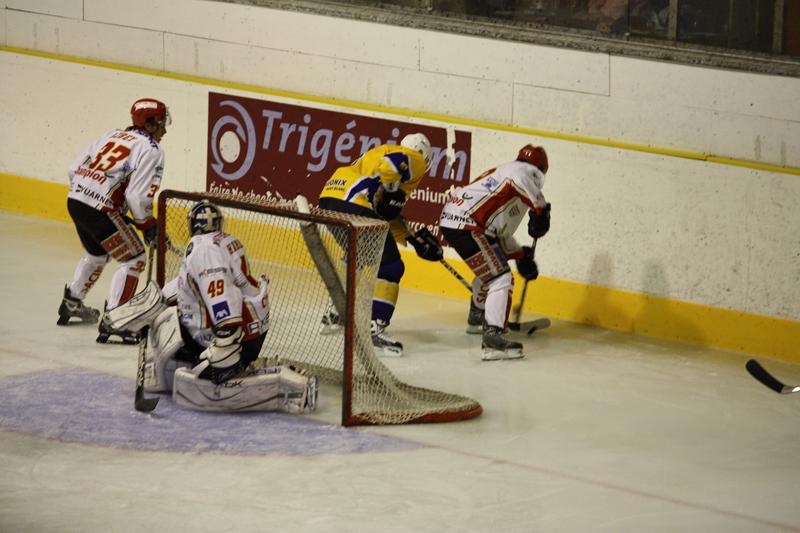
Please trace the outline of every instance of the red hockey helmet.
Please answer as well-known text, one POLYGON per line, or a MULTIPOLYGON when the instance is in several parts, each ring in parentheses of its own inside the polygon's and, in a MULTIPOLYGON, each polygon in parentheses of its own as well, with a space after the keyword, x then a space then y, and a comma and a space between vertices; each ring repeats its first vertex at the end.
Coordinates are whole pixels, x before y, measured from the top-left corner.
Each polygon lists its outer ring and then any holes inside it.
POLYGON ((544 148, 527 144, 518 152, 517 161, 523 161, 535 166, 544 174, 546 174, 548 169, 548 161, 546 152, 544 148))
POLYGON ((143 98, 134 102, 131 108, 131 114, 133 125, 140 128, 144 126, 151 119, 156 122, 162 122, 166 125, 171 124, 171 118, 167 106, 163 103, 157 100, 150 98, 143 98))

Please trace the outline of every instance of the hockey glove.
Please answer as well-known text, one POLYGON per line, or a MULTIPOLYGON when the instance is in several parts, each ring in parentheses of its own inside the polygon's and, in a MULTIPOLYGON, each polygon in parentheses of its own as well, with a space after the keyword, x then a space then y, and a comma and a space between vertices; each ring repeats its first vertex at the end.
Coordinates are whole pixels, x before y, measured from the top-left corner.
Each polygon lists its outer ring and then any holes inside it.
POLYGON ((152 246, 156 242, 158 234, 158 227, 157 222, 155 218, 151 218, 143 223, 135 223, 137 228, 141 231, 144 239, 148 246, 152 246))
POLYGON ((523 248, 524 256, 516 261, 519 274, 526 280, 533 280, 537 279, 539 274, 538 267, 534 259, 533 253, 531 247, 524 246, 523 248))
POLYGON ((143 236, 148 245, 148 246, 152 246, 156 243, 158 236, 158 226, 154 225, 144 230, 143 231, 143 236))
POLYGON ((427 228, 423 228, 414 233, 410 233, 408 237, 408 242, 414 247, 417 254, 422 259, 430 261, 440 261, 443 257, 443 251, 441 246, 432 233, 427 228))
POLYGON ((539 209, 537 213, 536 209, 529 210, 528 233, 530 236, 536 239, 543 237, 549 230, 550 226, 550 212, 551 204, 547 203, 544 208, 539 209))
POLYGON ((405 202, 405 192, 401 189, 396 190, 398 191, 390 192, 384 189, 380 199, 376 207, 376 211, 384 220, 391 221, 399 216, 405 202))

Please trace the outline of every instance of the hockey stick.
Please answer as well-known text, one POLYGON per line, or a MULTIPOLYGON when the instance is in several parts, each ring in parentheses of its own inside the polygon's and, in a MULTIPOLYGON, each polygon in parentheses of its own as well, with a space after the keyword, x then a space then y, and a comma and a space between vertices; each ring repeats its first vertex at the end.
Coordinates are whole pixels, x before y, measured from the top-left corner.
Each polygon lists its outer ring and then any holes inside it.
MULTIPOLYGON (((516 310, 516 322, 508 322, 509 329, 513 331, 526 331, 526 335, 530 335, 539 329, 544 329, 550 326, 552 322, 547 318, 542 318, 527 322, 520 322, 522 303, 525 297, 525 293, 527 289, 528 280, 526 280, 523 289, 520 306, 516 310)), ((438 261, 472 294, 472 286, 457 270, 444 259, 438 261)), ((408 224, 405 218, 401 218, 403 224, 408 233, 413 235, 414 231, 408 224)), ((532 249, 535 254, 536 239, 534 239, 532 249)))
MULTIPOLYGON (((145 354, 148 340, 149 327, 144 327, 140 333, 141 337, 139 341, 135 399, 134 406, 137 411, 142 412, 149 412, 153 411, 158 403, 160 398, 156 397, 148 399, 144 397, 145 354)), ((152 267, 154 259, 155 243, 151 243, 148 251, 147 280, 148 284, 152 276, 152 267)))
MULTIPOLYGON (((519 304, 515 309, 515 322, 509 322, 509 328, 513 331, 521 331, 523 323, 521 321, 522 311, 530 279, 525 279, 520 299, 519 304)), ((530 335, 538 329, 549 327, 550 323, 548 318, 532 321, 526 334, 530 335), (546 321, 546 325, 544 325, 544 321, 546 321)), ((532 257, 535 257, 537 239, 534 237, 531 248, 532 257)))
POLYGON ((463 277, 456 270, 453 266, 448 263, 444 258, 438 261, 454 276, 455 276, 468 291, 472 292, 471 284, 463 277))
MULTIPOLYGON (((438 260, 453 276, 457 278, 460 283, 469 291, 472 292, 472 288, 470 283, 451 265, 443 258, 443 259, 438 260)), ((417 233, 410 226, 405 218, 400 217, 401 222, 408 233, 413 236, 417 233)))
POLYGON ((782 394, 788 394, 798 392, 800 392, 800 386, 789 386, 782 383, 768 372, 759 362, 754 359, 749 359, 745 366, 747 370, 753 377, 764 385, 776 392, 782 394))

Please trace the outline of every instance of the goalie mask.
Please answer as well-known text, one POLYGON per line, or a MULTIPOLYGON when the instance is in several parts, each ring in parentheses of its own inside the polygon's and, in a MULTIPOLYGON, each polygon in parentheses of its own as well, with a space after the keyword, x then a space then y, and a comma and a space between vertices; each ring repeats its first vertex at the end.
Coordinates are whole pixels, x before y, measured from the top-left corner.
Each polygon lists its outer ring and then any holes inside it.
POLYGON ((426 169, 430 168, 432 157, 432 150, 430 142, 424 134, 420 133, 413 133, 405 136, 401 141, 401 146, 420 152, 423 156, 426 165, 426 169))
POLYGON ((546 152, 543 147, 535 146, 528 144, 518 151, 517 161, 521 161, 526 162, 536 167, 544 174, 546 174, 548 169, 548 161, 546 152))
POLYGON ((188 221, 189 231, 192 236, 199 234, 209 233, 222 230, 223 220, 223 216, 219 208, 207 200, 202 200, 193 205, 188 215, 188 221))

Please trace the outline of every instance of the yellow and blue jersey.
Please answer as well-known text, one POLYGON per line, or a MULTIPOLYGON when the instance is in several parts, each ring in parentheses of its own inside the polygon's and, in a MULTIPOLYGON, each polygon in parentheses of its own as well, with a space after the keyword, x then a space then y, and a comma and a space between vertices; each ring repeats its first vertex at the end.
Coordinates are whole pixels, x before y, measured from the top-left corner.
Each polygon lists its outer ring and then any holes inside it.
POLYGON ((338 168, 325 184, 319 198, 328 197, 346 201, 374 210, 384 189, 393 191, 399 188, 405 191, 407 200, 418 186, 426 172, 426 163, 422 154, 418 151, 399 145, 385 144, 369 150, 349 166, 338 168))

